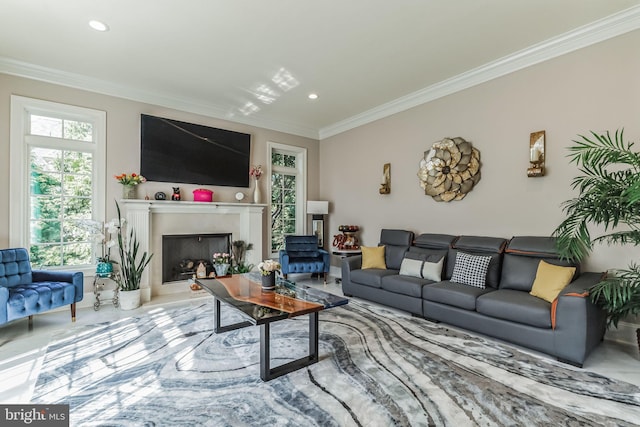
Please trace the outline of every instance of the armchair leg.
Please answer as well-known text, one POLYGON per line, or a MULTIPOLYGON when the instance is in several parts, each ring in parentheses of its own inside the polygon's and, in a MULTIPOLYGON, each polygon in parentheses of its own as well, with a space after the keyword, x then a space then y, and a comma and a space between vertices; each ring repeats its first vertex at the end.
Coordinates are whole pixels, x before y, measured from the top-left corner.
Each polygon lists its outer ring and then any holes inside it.
POLYGON ((76 320, 76 304, 75 302, 70 305, 71 313, 72 322, 75 322, 76 320))
POLYGON ((327 284, 328 272, 324 272, 323 279, 324 277, 324 285, 326 285, 327 284))
POLYGON ((286 279, 287 279, 288 274, 283 274, 283 278, 286 279))
POLYGON ((29 315, 28 318, 28 329, 30 332, 33 328, 33 315, 29 315))

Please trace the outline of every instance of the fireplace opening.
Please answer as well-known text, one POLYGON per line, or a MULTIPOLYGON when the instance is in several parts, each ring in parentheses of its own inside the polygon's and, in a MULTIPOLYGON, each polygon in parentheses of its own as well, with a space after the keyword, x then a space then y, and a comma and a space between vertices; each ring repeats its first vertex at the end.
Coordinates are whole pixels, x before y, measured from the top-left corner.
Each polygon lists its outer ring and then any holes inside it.
POLYGON ((206 269, 206 277, 209 277, 214 270, 213 268, 212 259, 214 253, 226 253, 231 254, 231 249, 232 233, 218 233, 214 234, 162 235, 162 282, 164 283, 187 280, 197 274, 199 266, 201 273, 203 268, 206 269))

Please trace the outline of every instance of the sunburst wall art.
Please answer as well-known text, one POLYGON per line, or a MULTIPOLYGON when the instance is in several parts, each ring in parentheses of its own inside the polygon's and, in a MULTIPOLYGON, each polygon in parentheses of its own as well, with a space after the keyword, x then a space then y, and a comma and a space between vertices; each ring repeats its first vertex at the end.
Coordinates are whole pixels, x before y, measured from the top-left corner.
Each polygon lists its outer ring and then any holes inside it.
POLYGON ((454 138, 446 138, 433 144, 432 148, 424 153, 424 157, 421 159, 418 174, 421 186, 424 190, 426 195, 432 196, 434 200, 448 202, 454 200, 461 200, 469 193, 480 180, 480 152, 474 148, 471 143, 460 137, 454 138))

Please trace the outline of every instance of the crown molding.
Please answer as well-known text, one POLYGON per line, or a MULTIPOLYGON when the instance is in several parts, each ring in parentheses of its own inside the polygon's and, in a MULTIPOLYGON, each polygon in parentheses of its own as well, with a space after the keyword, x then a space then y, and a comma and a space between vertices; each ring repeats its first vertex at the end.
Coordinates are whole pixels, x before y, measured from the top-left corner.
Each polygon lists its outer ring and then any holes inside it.
POLYGON ((640 28, 640 4, 573 30, 463 73, 364 112, 320 129, 318 138, 321 140, 443 97, 554 58, 617 36, 636 30, 640 28))
POLYGON ((318 139, 318 129, 305 126, 273 118, 252 116, 230 116, 228 110, 215 105, 201 102, 173 94, 141 90, 132 86, 123 85, 74 73, 53 69, 19 61, 5 57, 0 57, 0 73, 22 77, 107 95, 160 106, 229 121, 310 138, 318 139))
POLYGON ((134 87, 18 61, 0 56, 0 73, 8 74, 75 88, 192 113, 309 138, 322 140, 352 129, 486 82, 522 69, 623 34, 640 29, 640 4, 573 30, 435 84, 320 129, 266 116, 231 116, 228 110, 219 106, 183 97, 175 94, 146 91, 134 87))

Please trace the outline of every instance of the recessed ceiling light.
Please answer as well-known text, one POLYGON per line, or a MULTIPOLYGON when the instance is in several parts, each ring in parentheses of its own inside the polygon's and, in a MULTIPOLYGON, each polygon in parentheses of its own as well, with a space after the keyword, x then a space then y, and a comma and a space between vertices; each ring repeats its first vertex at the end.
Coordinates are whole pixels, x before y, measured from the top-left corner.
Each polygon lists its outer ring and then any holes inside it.
POLYGON ((104 32, 109 30, 109 26, 104 23, 100 21, 95 20, 91 20, 90 22, 89 20, 89 26, 95 30, 98 31, 104 32))
POLYGON ((318 94, 314 93, 310 93, 308 96, 309 99, 313 100, 318 99, 318 94))

